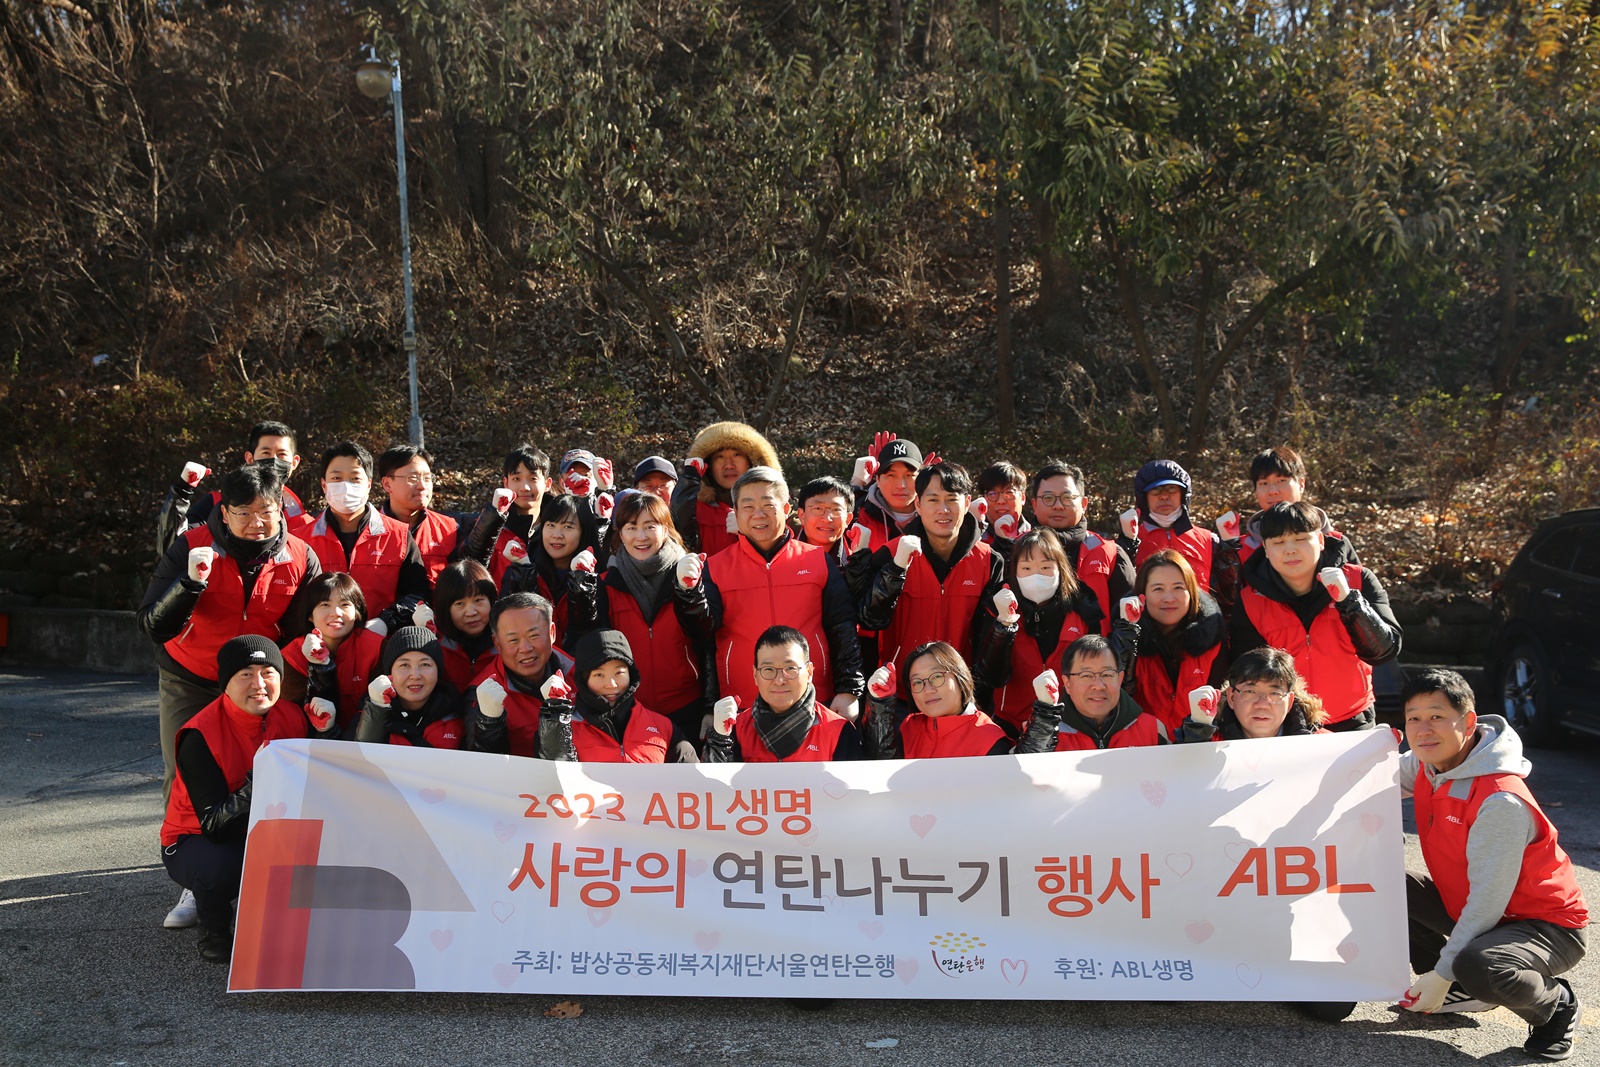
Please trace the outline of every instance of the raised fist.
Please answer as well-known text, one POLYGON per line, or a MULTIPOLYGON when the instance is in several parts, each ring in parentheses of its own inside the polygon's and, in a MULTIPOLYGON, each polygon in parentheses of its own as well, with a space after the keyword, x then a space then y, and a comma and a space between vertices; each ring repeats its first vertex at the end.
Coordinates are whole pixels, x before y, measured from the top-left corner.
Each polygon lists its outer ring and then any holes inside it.
POLYGON ((732 724, 738 714, 738 707, 736 698, 729 696, 720 699, 714 704, 712 717, 713 727, 717 733, 726 736, 731 732, 732 724))
POLYGON ((1211 726, 1219 710, 1220 694, 1215 687, 1203 686, 1189 692, 1187 697, 1190 717, 1203 725, 1211 726))
POLYGON ((187 576, 194 581, 204 583, 208 581, 213 567, 214 555, 214 549, 208 545, 190 549, 188 555, 187 576))
POLYGON ((1138 623, 1142 616, 1145 605, 1145 599, 1143 595, 1129 595, 1119 600, 1119 615, 1125 621, 1131 623, 1138 623))
POLYGON ((893 557, 895 564, 903 570, 907 568, 915 557, 921 554, 922 547, 920 538, 914 535, 903 535, 897 542, 893 557))
POLYGON ((1119 516, 1119 525, 1124 536, 1131 540, 1138 539, 1139 531, 1138 514, 1137 509, 1130 508, 1119 516))
POLYGON ((320 697, 314 697, 305 706, 305 712, 311 723, 318 732, 326 732, 333 727, 336 709, 332 702, 320 697))
POLYGON ((851 526, 846 535, 847 554, 853 555, 870 547, 871 537, 871 530, 863 524, 857 523, 851 526))
POLYGON ((703 568, 703 554, 686 554, 677 561, 675 567, 676 579, 684 589, 693 589, 699 583, 703 568))
POLYGON ((871 456, 863 456, 856 459, 850 484, 859 488, 866 488, 875 476, 878 468, 878 461, 871 456))
POLYGON ((314 629, 302 639, 301 648, 302 653, 309 664, 320 665, 327 665, 331 660, 331 656, 322 639, 320 631, 314 629))
POLYGON ((198 463, 190 461, 185 463, 181 473, 181 480, 191 487, 197 487, 202 479, 210 474, 210 469, 198 463))
POLYGON ((506 544, 501 553, 502 557, 512 564, 519 564, 525 562, 529 557, 528 551, 522 542, 518 540, 512 540, 506 544))
POLYGON ((597 560, 595 554, 591 549, 586 548, 573 557, 570 567, 573 571, 581 573, 595 573, 597 560))
POLYGON ((388 625, 380 618, 375 618, 367 621, 364 628, 382 637, 387 637, 389 630, 388 625))
POLYGON ((737 516, 735 512, 731 510, 726 514, 725 521, 725 529, 728 534, 738 534, 738 527, 737 516))
POLYGON ((1014 541, 1020 534, 1018 526, 1018 519, 1013 514, 1006 514, 998 517, 993 524, 994 531, 997 536, 1007 541, 1014 541))
POLYGON ((476 688, 476 699, 479 712, 490 719, 499 719, 504 713, 504 704, 507 694, 505 689, 492 676, 479 683, 476 688))
POLYGON ((994 594, 993 601, 996 609, 998 621, 1005 626, 1013 626, 1020 620, 1021 616, 1016 595, 1010 590, 1009 585, 1004 585, 1001 590, 994 594))
POLYGON ((974 514, 979 522, 982 523, 987 521, 988 505, 988 501, 984 498, 980 496, 973 498, 969 506, 969 510, 974 514))
POLYGON ((368 697, 374 704, 386 708, 391 705, 397 694, 388 675, 379 675, 370 682, 367 689, 368 697))
POLYGON ((563 479, 563 484, 570 493, 579 496, 588 496, 593 490, 593 480, 590 476, 570 471, 563 479))
POLYGON ((547 701, 571 701, 574 692, 561 671, 557 670, 549 679, 544 682, 540 689, 543 699, 547 701))
POLYGON ((897 669, 892 661, 879 666, 870 677, 868 681, 868 689, 872 696, 879 699, 887 699, 895 694, 897 687, 897 669))
POLYGON ((499 488, 494 491, 492 498, 492 506, 503 518, 507 516, 515 497, 512 490, 505 488, 499 488))
POLYGON ((596 513, 602 521, 609 521, 613 513, 615 502, 614 496, 608 492, 601 492, 596 499, 596 513))
POLYGON ((1061 687, 1059 677, 1053 669, 1047 668, 1032 681, 1036 697, 1040 702, 1052 706, 1059 706, 1061 687))
POLYGON ((1324 586, 1335 603, 1342 602, 1350 595, 1350 586, 1342 567, 1327 567, 1318 571, 1317 578, 1324 586))
POLYGON ((1239 538, 1241 529, 1240 519, 1237 512, 1231 510, 1216 519, 1216 527, 1220 537, 1224 540, 1233 540, 1239 538))
POLYGON ((707 465, 704 459, 697 457, 688 457, 680 467, 693 470, 697 477, 703 479, 707 469, 707 465))
POLYGON ((434 612, 429 604, 424 602, 419 604, 413 609, 411 618, 413 625, 425 628, 436 634, 439 633, 434 612))
POLYGON ((597 459, 596 478, 600 488, 606 490, 614 488, 614 468, 611 459, 597 459))

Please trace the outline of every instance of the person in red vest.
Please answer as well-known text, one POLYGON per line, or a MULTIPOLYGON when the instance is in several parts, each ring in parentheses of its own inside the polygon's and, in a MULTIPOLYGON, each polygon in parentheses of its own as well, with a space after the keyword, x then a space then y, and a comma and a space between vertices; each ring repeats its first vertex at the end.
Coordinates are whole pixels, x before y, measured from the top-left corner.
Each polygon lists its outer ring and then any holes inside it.
POLYGON ((410 528, 430 584, 436 582, 444 567, 464 550, 470 531, 472 518, 432 509, 434 488, 433 455, 414 445, 394 445, 383 452, 376 461, 376 473, 387 499, 382 509, 383 513, 404 523, 410 528))
POLYGON ((1160 549, 1171 548, 1183 554, 1189 561, 1201 591, 1212 593, 1226 614, 1231 608, 1237 585, 1237 557, 1215 532, 1193 525, 1190 514, 1191 480, 1187 471, 1173 460, 1154 460, 1142 465, 1134 478, 1135 508, 1121 517, 1124 547, 1129 547, 1136 567, 1160 549))
POLYGON ((1060 540, 1078 581, 1093 590, 1100 603, 1103 636, 1109 636, 1119 603, 1130 594, 1135 578, 1135 568, 1128 553, 1117 543, 1089 530, 1087 520, 1086 483, 1082 469, 1053 459, 1035 472, 1029 486, 1029 504, 1039 525, 1052 530, 1060 540))
POLYGON ((1138 634, 1132 694, 1139 706, 1159 718, 1174 735, 1189 713, 1189 693, 1203 687, 1219 688, 1229 666, 1225 648, 1227 623, 1215 600, 1201 589, 1186 557, 1172 549, 1163 549, 1150 555, 1139 568, 1135 583, 1135 594, 1144 598, 1144 610, 1138 634))
POLYGON ((1517 734, 1502 716, 1476 714, 1471 686, 1456 672, 1429 668, 1410 679, 1401 691, 1408 751, 1401 759, 1400 778, 1403 794, 1411 796, 1427 875, 1407 872, 1407 902, 1412 969, 1419 974, 1400 1005, 1417 1012, 1444 1012, 1507 1007, 1531 1026, 1523 1051, 1542 1060, 1569 1058, 1583 1010, 1570 982, 1557 976, 1574 968, 1585 955, 1588 909, 1571 860, 1559 843, 1557 831, 1524 782, 1531 769, 1517 734))
POLYGON ((310 698, 320 698, 335 706, 339 736, 352 737, 370 680, 376 676, 384 641, 376 632, 366 629, 366 608, 363 593, 350 575, 340 572, 324 572, 309 581, 299 599, 301 606, 292 631, 297 635, 283 646, 286 670, 283 683, 285 698, 300 704, 310 698))
POLYGON ((409 626, 398 629, 384 641, 377 674, 369 684, 354 739, 363 743, 394 744, 442 749, 461 748, 463 729, 460 694, 442 674, 442 653, 436 635, 423 627, 409 626))
POLYGON ((463 559, 450 564, 440 574, 435 584, 432 605, 420 623, 426 627, 431 622, 439 634, 443 669, 446 677, 458 692, 465 693, 492 667, 496 656, 489 622, 497 590, 486 569, 476 561, 463 559))
POLYGON ((672 496, 678 482, 678 472, 671 462, 660 456, 648 456, 635 465, 632 488, 638 491, 655 495, 670 506, 672 496))
POLYGON ((554 646, 553 608, 545 598, 532 593, 513 593, 494 602, 489 625, 497 655, 492 667, 480 675, 464 703, 463 715, 467 724, 466 749, 530 757, 537 756, 539 716, 543 701, 542 686, 557 672, 572 669, 572 659, 554 646))
POLYGON ((1327 733, 1322 727, 1326 716, 1320 701, 1309 693, 1295 670, 1292 657, 1279 649, 1257 648, 1238 658, 1229 668, 1224 691, 1212 686, 1200 686, 1186 695, 1187 715, 1173 734, 1176 742, 1186 743, 1327 733))
POLYGON ((514 562, 517 549, 525 559, 535 541, 533 531, 541 520, 545 496, 553 483, 550 477, 550 460, 544 452, 524 442, 513 449, 504 457, 502 486, 495 490, 471 527, 460 557, 477 561, 488 570, 497 587, 506 569, 514 562))
MULTIPOLYGON (((373 468, 372 455, 360 444, 346 440, 331 446, 321 457, 321 483, 327 506, 299 535, 314 549, 324 570, 350 573, 363 590, 370 618, 375 619, 398 601, 414 597, 413 603, 426 601, 432 595, 429 580, 409 528, 402 522, 383 514, 369 502, 373 468)), ((387 633, 388 625, 382 625, 379 633, 387 633)))
POLYGON ((614 514, 609 562, 604 572, 572 570, 569 580, 568 642, 573 649, 586 633, 603 630, 621 631, 636 658, 637 700, 669 717, 682 736, 698 739, 711 704, 708 695, 717 619, 712 615, 702 578, 704 569, 701 557, 685 552, 665 502, 652 493, 633 492, 622 495, 614 514))
POLYGON ((944 641, 954 646, 963 658, 971 656, 973 634, 991 597, 998 591, 1004 578, 1004 558, 981 542, 977 518, 969 509, 973 486, 967 471, 957 464, 942 461, 922 468, 915 479, 917 516, 904 526, 904 533, 875 550, 870 564, 874 577, 859 612, 859 627, 876 632, 880 663, 893 663, 903 675, 911 650, 930 641, 944 641))
MULTIPOLYGON (((247 435, 243 463, 265 463, 275 469, 282 487, 284 519, 293 533, 306 513, 300 500, 288 485, 289 479, 300 464, 294 431, 282 422, 264 421, 253 426, 247 435)), ((195 495, 200 483, 210 472, 202 463, 189 462, 184 465, 179 479, 173 483, 159 513, 157 528, 157 556, 164 554, 178 534, 187 528, 204 525, 211 512, 220 501, 220 489, 199 497, 195 495)))
MULTIPOLYGON (((1257 505, 1257 513, 1248 520, 1236 540, 1236 550, 1241 563, 1261 547, 1262 541, 1259 530, 1260 514, 1279 502, 1295 503, 1305 499, 1307 473, 1304 461, 1295 450, 1286 446, 1280 446, 1259 452, 1251 461, 1249 475, 1257 505)), ((1335 529, 1325 513, 1318 509, 1323 518, 1322 533, 1329 543, 1342 545, 1345 553, 1340 563, 1360 563, 1356 550, 1345 535, 1335 529)), ((1218 519, 1219 528, 1224 525, 1224 519, 1218 519)))
POLYGON ((537 593, 553 603, 557 645, 568 648, 569 580, 573 571, 595 574, 596 567, 604 562, 601 546, 602 531, 595 513, 578 495, 564 493, 546 499, 535 543, 528 557, 512 564, 504 571, 500 584, 501 595, 519 592, 537 593))
POLYGON ((574 681, 570 684, 558 673, 544 683, 538 742, 538 758, 558 761, 628 763, 699 763, 695 745, 667 718, 644 705, 639 699, 640 677, 627 636, 618 630, 592 630, 577 641, 574 657, 574 681))
POLYGON ((856 459, 851 485, 859 497, 854 521, 867 529, 870 535, 866 547, 874 551, 905 532, 907 527, 916 517, 916 478, 921 469, 938 461, 936 454, 925 458, 916 444, 888 432, 875 433, 871 454, 856 459))
POLYGON ((762 632, 755 641, 753 677, 757 693, 748 710, 741 713, 738 698, 727 695, 714 705, 712 727, 706 734, 703 761, 709 763, 811 762, 862 759, 861 737, 852 723, 820 701, 813 683, 814 670, 808 637, 793 627, 775 625, 762 632))
POLYGON ((998 461, 981 471, 976 481, 976 491, 984 502, 986 527, 982 541, 1003 557, 1008 556, 1016 540, 1032 528, 1024 516, 1027 494, 1028 475, 1022 469, 1007 461, 998 461))
POLYGON ((678 481, 670 504, 674 524, 689 551, 704 553, 711 558, 737 541, 737 526, 733 514, 733 488, 741 476, 753 467, 779 468, 776 451, 762 434, 746 424, 728 421, 711 424, 697 434, 689 449, 689 456, 680 467, 678 481))
POLYGON ((759 636, 773 625, 789 624, 806 636, 815 668, 814 685, 819 699, 852 720, 858 712, 858 699, 864 689, 856 627, 856 607, 840 567, 825 549, 803 543, 789 533, 789 490, 780 470, 754 466, 736 481, 733 492, 740 535, 734 546, 707 559, 705 583, 712 614, 721 620, 716 636, 717 691, 747 707, 757 694, 755 680, 741 665, 752 661, 759 636))
POLYGON ((931 642, 917 647, 908 658, 907 684, 914 707, 909 712, 899 694, 897 671, 892 663, 882 664, 868 681, 869 699, 860 724, 864 759, 888 759, 1000 755, 1011 753, 1014 744, 1005 731, 975 705, 976 685, 967 664, 954 647, 945 642, 931 642))
POLYGON ((239 895, 252 792, 252 766, 257 749, 274 740, 306 737, 313 734, 302 707, 280 699, 283 662, 277 646, 267 637, 248 633, 226 641, 217 651, 212 669, 223 682, 222 694, 184 723, 176 735, 177 767, 160 834, 162 858, 166 871, 192 901, 201 930, 198 952, 208 962, 227 963, 231 955, 234 901, 239 895))
MULTIPOLYGON (((1059 663, 1062 653, 1081 636, 1102 631, 1101 607, 1096 593, 1078 581, 1058 536, 1051 528, 1036 528, 1018 538, 1006 563, 1005 586, 988 600, 974 638, 973 669, 979 684, 989 691, 991 714, 1012 739, 1020 737, 1031 717, 1035 696, 1033 681, 1047 666, 1059 663)), ((1112 636, 1120 664, 1131 649, 1138 632, 1121 623, 1112 636)))
POLYGON ((1321 531, 1322 515, 1303 501, 1277 504, 1260 515, 1264 549, 1250 557, 1242 568, 1243 586, 1231 622, 1229 646, 1234 657, 1262 645, 1284 649, 1294 657, 1297 671, 1328 712, 1327 728, 1335 731, 1371 729, 1375 722, 1375 700, 1372 685, 1372 666, 1397 657, 1403 638, 1382 585, 1370 570, 1355 564, 1340 564, 1343 548, 1328 544, 1321 531))
POLYGON ((1017 754, 1164 745, 1171 740, 1163 722, 1142 710, 1122 688, 1124 674, 1113 646, 1099 634, 1090 634, 1076 640, 1062 655, 1061 666, 1067 680, 1064 694, 1055 671, 1047 667, 1035 680, 1036 700, 1031 721, 1016 749, 1017 754))

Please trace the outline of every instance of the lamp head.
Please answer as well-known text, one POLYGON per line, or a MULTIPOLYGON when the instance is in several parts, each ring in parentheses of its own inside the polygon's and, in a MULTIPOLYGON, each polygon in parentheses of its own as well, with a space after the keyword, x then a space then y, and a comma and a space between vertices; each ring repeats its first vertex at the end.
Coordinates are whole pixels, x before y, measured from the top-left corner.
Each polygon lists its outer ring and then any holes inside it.
POLYGON ((371 99, 378 100, 390 94, 393 85, 391 67, 380 58, 374 48, 370 45, 365 48, 363 59, 357 67, 355 73, 357 88, 365 96, 371 99))

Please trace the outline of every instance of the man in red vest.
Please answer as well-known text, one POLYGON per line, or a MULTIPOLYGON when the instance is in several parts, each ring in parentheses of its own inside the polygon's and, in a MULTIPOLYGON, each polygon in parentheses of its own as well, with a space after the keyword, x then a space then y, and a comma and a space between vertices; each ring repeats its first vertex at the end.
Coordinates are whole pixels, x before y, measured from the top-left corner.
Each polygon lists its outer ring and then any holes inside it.
POLYGON ((1084 473, 1079 467, 1051 459, 1035 473, 1029 483, 1028 499, 1038 524, 1053 531, 1062 545, 1079 581, 1093 590, 1100 603, 1103 636, 1109 636, 1119 603, 1131 593, 1137 573, 1129 554, 1121 545, 1089 530, 1087 523, 1086 483, 1084 473))
POLYGON ((939 459, 935 454, 925 460, 917 444, 880 430, 875 436, 871 455, 857 458, 851 481, 852 489, 859 495, 855 520, 870 532, 867 548, 875 550, 903 533, 916 516, 916 476, 921 469, 939 459))
POLYGON ((376 465, 377 476, 387 498, 382 513, 408 525, 431 586, 466 542, 472 518, 434 510, 431 506, 434 492, 433 455, 425 450, 409 444, 392 446, 379 456, 376 465))
POLYGON ((753 677, 758 694, 747 711, 741 711, 737 697, 722 697, 713 708, 712 726, 705 739, 704 763, 767 762, 812 762, 862 759, 860 736, 852 723, 819 701, 813 683, 814 669, 806 636, 792 627, 777 625, 766 629, 755 642, 753 677))
POLYGON ((1200 589, 1211 594, 1227 614, 1231 611, 1237 584, 1238 558, 1231 545, 1225 545, 1217 533, 1193 524, 1190 513, 1192 487, 1189 473, 1173 460, 1154 460, 1144 464, 1135 475, 1134 484, 1136 507, 1122 516, 1124 545, 1129 546, 1135 567, 1141 566, 1149 556, 1163 548, 1175 549, 1189 560, 1200 589))
MULTIPOLYGON (((284 517, 292 528, 303 518, 304 509, 300 500, 288 486, 288 480, 301 463, 293 430, 282 422, 264 421, 250 428, 243 454, 245 463, 264 463, 275 468, 282 486, 284 517)), ((157 529, 157 555, 166 552, 175 537, 187 527, 203 525, 221 498, 219 490, 196 498, 198 485, 210 471, 202 464, 191 462, 185 464, 179 479, 172 484, 159 514, 157 529)))
POLYGON ((497 588, 511 563, 506 550, 514 544, 520 548, 524 559, 531 554, 547 493, 555 483, 550 477, 550 460, 544 452, 527 443, 521 443, 504 457, 502 487, 496 490, 471 526, 461 555, 485 566, 497 588))
POLYGON ((1153 746, 1171 743, 1165 725, 1153 715, 1144 712, 1122 688, 1124 669, 1112 644, 1096 633, 1076 639, 1062 654, 1061 667, 1068 683, 1064 694, 1056 672, 1048 667, 1033 681, 1037 698, 1029 726, 1015 750, 1017 754, 1153 746))
MULTIPOLYGON (((1306 498, 1307 470, 1303 459, 1295 450, 1286 446, 1279 446, 1259 452, 1251 461, 1249 473, 1259 511, 1245 523, 1242 532, 1236 536, 1237 546, 1236 550, 1241 563, 1261 547, 1262 541, 1259 530, 1260 514, 1279 502, 1296 503, 1306 498)), ((1329 541, 1343 546, 1345 553, 1341 563, 1360 563, 1358 555, 1346 536, 1335 529, 1325 513, 1318 509, 1323 518, 1322 534, 1329 541)), ((1224 518, 1218 518, 1219 532, 1225 524, 1224 518)))
POLYGON ((334 444, 321 457, 321 484, 328 507, 298 533, 316 552, 324 571, 349 573, 359 585, 366 600, 369 618, 374 620, 395 602, 410 597, 423 602, 431 597, 431 583, 409 528, 399 520, 385 515, 369 503, 373 471, 373 457, 362 445, 348 440, 334 444))
POLYGON ((572 670, 573 660, 555 647, 554 609, 548 600, 534 593, 518 592, 499 598, 491 610, 489 627, 497 655, 492 665, 478 676, 466 698, 463 717, 468 727, 464 749, 529 757, 537 757, 539 720, 544 698, 542 688, 556 673, 572 670))
POLYGON ((1456 672, 1430 669, 1412 678, 1402 690, 1406 737, 1412 751, 1401 758, 1401 786, 1414 800, 1418 836, 1429 873, 1406 875, 1411 964, 1420 975, 1400 1003, 1409 1010, 1434 1013, 1508 1007, 1531 1026, 1523 1051, 1542 1060, 1569 1058, 1583 1009, 1569 981, 1555 977, 1574 968, 1585 954, 1588 914, 1571 859, 1560 846, 1556 830, 1523 781, 1531 770, 1517 735, 1500 715, 1477 715, 1471 686, 1456 672))

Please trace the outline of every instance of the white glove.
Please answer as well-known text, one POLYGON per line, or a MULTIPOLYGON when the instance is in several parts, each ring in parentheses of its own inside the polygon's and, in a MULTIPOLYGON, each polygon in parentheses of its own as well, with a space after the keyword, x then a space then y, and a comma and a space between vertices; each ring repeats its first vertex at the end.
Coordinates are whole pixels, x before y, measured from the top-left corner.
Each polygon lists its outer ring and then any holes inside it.
POLYGON ((515 495, 509 488, 499 488, 494 491, 492 499, 492 506, 502 517, 506 517, 513 502, 515 495))
POLYGON ((895 664, 891 661, 880 666, 868 679, 868 691, 874 698, 885 699, 894 695, 897 687, 895 664))
POLYGON ((1241 529, 1240 520, 1237 512, 1230 510, 1216 520, 1216 529, 1223 540, 1233 540, 1239 538, 1241 529))
POLYGON ((388 625, 380 618, 375 618, 367 621, 364 628, 382 637, 386 637, 389 632, 388 625))
POLYGON ((608 459, 600 458, 597 462, 595 474, 600 490, 612 490, 614 486, 614 467, 612 461, 608 459))
POLYGON ((738 707, 736 698, 730 696, 721 698, 713 706, 713 727, 718 733, 726 737, 731 731, 733 723, 738 714, 738 707))
POLYGON ((190 461, 185 463, 181 473, 181 480, 191 487, 197 487, 201 480, 210 474, 210 469, 198 463, 190 461))
POLYGON ((1441 1007, 1452 984, 1451 980, 1443 977, 1435 971, 1430 971, 1418 977, 1399 1002, 1401 1007, 1411 1011, 1422 1013, 1433 1013, 1441 1007))
POLYGON ((307 703, 305 710, 308 718, 316 730, 320 733, 327 732, 333 727, 336 713, 336 709, 333 703, 321 697, 314 697, 307 703))
POLYGON ((573 558, 570 565, 571 570, 582 573, 594 573, 596 566, 596 554, 590 549, 586 548, 573 558))
POLYGON ((214 557, 214 548, 207 546, 202 546, 191 549, 188 554, 187 576, 194 581, 204 583, 208 581, 212 570, 214 557))
POLYGON ((1053 669, 1047 668, 1032 681, 1036 697, 1039 701, 1051 706, 1059 705, 1061 689, 1059 677, 1053 669))
POLYGON ((697 457, 689 457, 680 464, 680 469, 685 469, 692 470, 698 478, 703 479, 707 469, 707 465, 704 459, 697 457))
POLYGON ((1002 539, 1008 541, 1015 541, 1022 534, 1017 517, 1011 514, 1006 514, 998 517, 993 524, 994 533, 1002 539))
POLYGON ((369 699, 374 703, 386 708, 390 706, 397 695, 389 675, 379 675, 370 682, 367 691, 369 699))
POLYGON ((1139 623, 1146 603, 1143 595, 1129 595, 1119 600, 1119 616, 1125 621, 1131 623, 1139 623))
POLYGON ((542 684, 540 691, 544 701, 570 701, 574 695, 571 687, 562 672, 558 670, 542 684))
POLYGON ((1202 686, 1189 692, 1187 697, 1190 717, 1204 726, 1212 726, 1219 710, 1220 700, 1220 691, 1210 686, 1202 686))
POLYGON ((856 457, 851 482, 852 486, 863 489, 868 486, 877 472, 878 462, 871 456, 856 457))
POLYGON ((1021 618, 1016 595, 1010 590, 1009 585, 1006 585, 992 597, 996 609, 998 621, 1003 625, 1008 627, 1016 625, 1021 618))
POLYGON ((693 589, 698 585, 702 574, 703 565, 701 556, 693 553, 685 555, 679 559, 675 566, 676 580, 685 589, 693 589))
POLYGON ((596 513, 602 521, 610 522, 615 506, 615 496, 609 492, 600 492, 595 499, 595 505, 596 513))
POLYGON ((412 621, 413 625, 427 629, 438 634, 435 614, 430 605, 424 602, 419 604, 412 610, 412 621))
POLYGON ((1342 602, 1349 596, 1351 591, 1345 574, 1342 567, 1328 567, 1320 570, 1317 575, 1318 581, 1324 585, 1334 602, 1342 602))
POLYGON ((863 524, 857 523, 852 525, 846 535, 847 552, 850 556, 871 547, 871 530, 863 524))
POLYGON ((898 539, 893 557, 894 563, 903 570, 907 568, 915 557, 921 554, 922 547, 920 538, 914 535, 905 535, 898 539))
POLYGON ((319 631, 314 629, 303 638, 301 645, 301 651, 308 663, 321 666, 330 663, 331 655, 325 646, 319 631))
POLYGON ((1122 533, 1131 540, 1138 539, 1139 529, 1137 509, 1129 509, 1119 515, 1119 522, 1122 533))
POLYGON ((988 511, 988 503, 986 499, 980 496, 972 498, 969 506, 969 510, 976 518, 981 525, 987 521, 988 511))
POLYGON ((530 557, 524 544, 517 540, 509 541, 501 552, 502 557, 512 564, 519 564, 524 562, 530 557))
POLYGON ((492 677, 479 683, 476 688, 476 698, 479 711, 488 718, 499 719, 504 713, 504 702, 507 694, 505 689, 492 677))
POLYGON ((737 516, 735 512, 730 510, 726 515, 725 520, 725 529, 728 534, 738 534, 738 527, 737 516))

